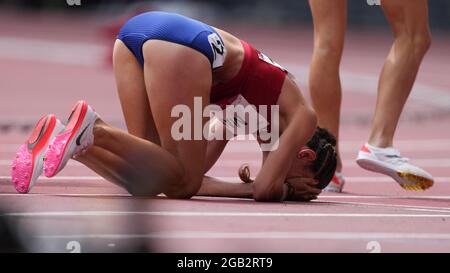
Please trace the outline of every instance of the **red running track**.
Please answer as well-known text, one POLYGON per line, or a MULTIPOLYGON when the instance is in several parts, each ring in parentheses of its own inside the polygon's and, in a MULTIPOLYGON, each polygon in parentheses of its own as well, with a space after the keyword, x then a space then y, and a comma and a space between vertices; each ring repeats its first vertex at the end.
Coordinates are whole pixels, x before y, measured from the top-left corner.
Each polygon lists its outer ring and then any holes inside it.
MULTIPOLYGON (((369 133, 369 123, 375 101, 376 79, 391 40, 388 33, 349 33, 342 69, 344 92, 342 139, 342 147, 347 185, 343 194, 322 194, 317 201, 309 203, 259 203, 249 200, 217 198, 195 198, 181 201, 162 198, 133 198, 80 164, 72 163, 55 179, 40 179, 29 195, 16 194, 9 178, 9 165, 20 143, 24 141, 28 132, 5 126, 33 122, 41 115, 51 111, 62 117, 66 116, 73 102, 81 98, 88 100, 109 121, 121 124, 120 108, 114 88, 112 72, 103 63, 110 42, 96 36, 103 24, 90 18, 79 20, 68 20, 64 18, 32 18, 19 22, 15 14, 0 16, 0 68, 1 74, 0 131, 0 205, 16 223, 28 231, 31 236, 27 242, 31 251, 68 252, 73 241, 78 242, 82 251, 131 251, 136 243, 145 243, 152 251, 167 252, 444 252, 450 252, 450 117, 446 112, 450 103, 450 78, 450 56, 444 53, 449 41, 444 37, 436 37, 432 49, 425 59, 414 90, 397 133, 396 146, 407 156, 437 177, 434 187, 424 192, 406 192, 389 178, 362 170, 353 161, 358 149, 369 133), (69 50, 61 51, 57 48, 76 42, 69 50), (84 35, 76 41, 76 35, 67 35, 68 31, 84 35), (5 28, 6 22, 15 27, 5 28)), ((302 88, 306 90, 307 69, 311 53, 311 32, 302 28, 266 29, 230 25, 224 27, 246 39, 291 70, 302 88)), ((236 180, 236 171, 242 162, 250 162, 253 174, 258 170, 260 156, 255 143, 235 140, 209 174, 236 180)))

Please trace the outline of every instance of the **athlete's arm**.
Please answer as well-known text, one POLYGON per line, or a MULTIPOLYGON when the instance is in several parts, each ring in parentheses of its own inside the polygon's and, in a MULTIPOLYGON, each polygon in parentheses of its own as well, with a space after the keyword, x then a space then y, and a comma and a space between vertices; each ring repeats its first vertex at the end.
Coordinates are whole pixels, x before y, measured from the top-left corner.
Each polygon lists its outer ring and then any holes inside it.
POLYGON ((285 180, 293 159, 295 156, 299 148, 305 145, 312 136, 317 124, 317 119, 314 112, 308 107, 302 104, 296 111, 283 134, 280 136, 278 148, 269 153, 264 163, 253 184, 254 191, 253 196, 256 201, 279 201, 283 195, 283 189, 285 180))
MULTIPOLYGON (((321 191, 321 190, 317 188, 317 182, 314 178, 296 177, 290 177, 285 180, 295 187, 295 191, 290 196, 286 196, 286 201, 310 201, 317 198, 321 191)), ((251 176, 250 168, 248 164, 243 164, 239 169, 238 173, 240 178, 242 182, 249 183, 253 183, 254 181, 251 176)), ((263 150, 263 155, 262 157, 263 165, 269 153, 269 152, 263 150)))
POLYGON ((199 196, 227 197, 236 198, 246 198, 253 199, 253 188, 251 183, 243 183, 229 182, 221 180, 217 178, 212 177, 204 176, 202 185, 200 189, 197 194, 199 196))
MULTIPOLYGON (((202 184, 200 189, 196 195, 199 196, 224 197, 237 198, 243 198, 254 199, 253 182, 247 183, 231 182, 212 177, 204 176, 202 184)), ((306 178, 292 178, 287 180, 295 187, 295 191, 292 196, 289 196, 285 201, 310 201, 317 198, 320 190, 315 187, 316 185, 314 179, 306 178)))
POLYGON ((220 157, 229 141, 227 140, 225 131, 222 123, 217 121, 210 124, 210 134, 217 136, 207 142, 207 149, 205 161, 205 167, 204 174, 206 174, 214 165, 220 157), (222 139, 217 139, 220 135, 222 139))
MULTIPOLYGON (((251 182, 252 183, 240 183, 225 181, 214 177, 204 176, 201 187, 196 195, 201 196, 225 197, 238 198, 257 198, 254 192, 254 187, 264 187, 264 183, 259 182, 255 183, 250 177, 248 166, 245 174, 244 170, 245 164, 240 168, 239 173, 243 172, 244 180, 251 182)), ((288 201, 309 201, 317 198, 317 195, 321 192, 315 186, 314 179, 302 178, 292 178, 287 180, 295 187, 295 191, 293 195, 289 197, 288 201)), ((209 161, 207 165, 209 164, 208 169, 216 162, 227 143, 227 141, 220 141, 216 140, 208 143, 208 150, 207 157, 209 161)), ((268 189, 265 194, 270 197, 264 199, 260 199, 257 201, 280 201, 282 193, 270 192, 268 189)), ((269 169, 273 167, 270 165, 266 165, 266 159, 270 158, 274 158, 271 154, 271 152, 263 151, 262 161, 263 165, 263 168, 269 169)), ((274 181, 271 183, 279 183, 283 187, 286 175, 282 177, 284 178, 279 181, 269 177, 266 181, 274 181)), ((303 119, 307 119, 307 116, 303 116, 303 119)), ((296 126, 290 125, 293 129, 296 126)), ((305 130, 305 126, 301 129, 305 130)), ((288 159, 292 159, 291 155, 288 159)), ((241 180, 243 179, 240 174, 241 180)), ((260 177, 259 173, 257 177, 260 177)))

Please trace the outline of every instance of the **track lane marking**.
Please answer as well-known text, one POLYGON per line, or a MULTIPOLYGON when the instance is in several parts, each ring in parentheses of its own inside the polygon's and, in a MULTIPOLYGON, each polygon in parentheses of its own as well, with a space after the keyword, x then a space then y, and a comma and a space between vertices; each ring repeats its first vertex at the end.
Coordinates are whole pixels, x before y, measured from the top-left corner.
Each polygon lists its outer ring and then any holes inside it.
POLYGON ((207 232, 203 231, 199 232, 191 231, 171 231, 169 232, 153 232, 145 234, 73 234, 45 235, 37 236, 37 238, 48 239, 195 239, 282 239, 318 239, 341 240, 356 240, 379 239, 402 239, 425 240, 450 240, 450 233, 391 233, 369 232, 276 232, 207 232))
POLYGON ((356 207, 373 208, 390 208, 401 209, 411 211, 435 212, 450 213, 450 208, 442 207, 423 206, 409 205, 384 204, 375 203, 357 202, 353 202, 331 201, 327 201, 328 204, 334 204, 348 206, 356 207))
POLYGON ((21 212, 5 213, 4 216, 17 217, 107 217, 118 217, 141 216, 158 216, 181 217, 292 217, 319 218, 323 217, 374 218, 386 218, 390 217, 405 218, 450 218, 450 214, 427 214, 383 213, 287 213, 265 212, 209 212, 205 211, 201 212, 183 211, 52 211, 50 212, 21 212))
MULTIPOLYGON (((350 195, 345 194, 341 195, 320 195, 318 199, 319 201, 331 199, 376 199, 410 200, 423 199, 424 201, 431 200, 446 200, 450 201, 450 195, 431 195, 409 196, 397 196, 377 195, 373 196, 359 195, 350 195)), ((72 194, 68 193, 32 193, 28 194, 12 193, 0 193, 0 197, 13 197, 32 198, 52 196, 59 197, 132 197, 130 194, 124 193, 123 194, 119 193, 115 194, 83 193, 72 194)), ((249 199, 235 198, 228 198, 226 199, 247 200, 249 199)), ((202 198, 208 198, 206 197, 199 197, 202 198)))
MULTIPOLYGON (((348 176, 350 177, 346 177, 346 182, 355 183, 396 183, 392 178, 385 176, 362 176, 352 177, 348 176)), ((52 178, 44 177, 40 177, 38 181, 44 182, 53 181, 65 181, 63 180, 72 181, 78 181, 82 180, 89 181, 97 181, 101 180, 106 181, 105 179, 100 176, 58 176, 52 178)), ((214 176, 215 178, 225 180, 229 182, 236 183, 242 183, 240 179, 235 177, 230 177, 214 176)), ((444 177, 435 177, 435 183, 443 183, 445 184, 450 183, 450 177, 444 177)), ((11 178, 10 176, 0 176, 0 182, 10 182, 11 178)))
MULTIPOLYGON (((450 151, 450 139, 423 139, 413 140, 396 140, 395 144, 397 148, 404 152, 416 152, 420 151, 425 152, 446 151, 450 151)), ((257 144, 251 141, 244 141, 232 140, 227 146, 224 153, 239 153, 239 154, 251 152, 260 153, 259 147, 257 144)), ((356 154, 359 148, 365 141, 352 141, 348 140, 346 141, 342 141, 338 144, 341 152, 352 152, 356 154)), ((3 152, 17 152, 17 151, 21 144, 17 143, 12 143, 8 144, 0 144, 0 151, 3 152)))
MULTIPOLYGON (((415 158, 412 163, 419 166, 423 167, 434 168, 446 168, 450 167, 450 158, 415 158)), ((219 159, 213 167, 216 168, 237 168, 244 163, 247 163, 254 167, 259 167, 261 164, 261 160, 249 159, 244 159, 239 160, 231 159, 219 159)), ((354 160, 343 160, 343 164, 344 164, 346 168, 356 168, 361 169, 354 160)), ((82 164, 75 161, 69 161, 67 165, 71 167, 80 167, 87 168, 82 164)), ((5 166, 10 167, 12 160, 6 159, 0 159, 0 166, 5 166)))
MULTIPOLYGON (((94 43, 71 41, 58 41, 47 39, 30 38, 14 36, 4 36, 0 38, 0 58, 5 59, 32 61, 36 61, 69 65, 82 65, 92 67, 97 67, 102 65, 103 61, 100 57, 108 50, 106 46, 94 43)), ((414 86, 410 96, 411 99, 438 108, 446 110, 450 107, 450 95, 445 89, 428 84, 417 82, 414 86)), ((377 73, 363 73, 356 71, 351 71, 341 70, 340 76, 346 89, 368 95, 376 95, 379 77, 377 73)), ((288 61, 283 63, 290 71, 300 79, 305 79, 309 73, 309 68, 307 64, 300 64, 288 61)))

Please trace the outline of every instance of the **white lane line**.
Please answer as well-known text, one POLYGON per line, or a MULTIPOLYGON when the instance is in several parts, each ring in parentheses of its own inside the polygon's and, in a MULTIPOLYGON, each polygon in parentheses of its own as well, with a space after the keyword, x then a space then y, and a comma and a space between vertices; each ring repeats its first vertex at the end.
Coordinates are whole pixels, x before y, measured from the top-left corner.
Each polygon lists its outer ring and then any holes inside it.
MULTIPOLYGON (((396 183, 391 177, 385 176, 379 175, 381 176, 351 176, 345 177, 346 182, 355 183, 390 183, 394 182, 396 183)), ((450 177, 443 176, 445 177, 434 177, 434 182, 437 183, 450 183, 450 177)))
MULTIPOLYGON (((385 176, 366 176, 354 177, 348 176, 346 178, 346 182, 353 183, 396 183, 392 178, 385 176)), ((93 181, 106 180, 99 176, 57 176, 52 178, 42 177, 39 178, 39 181, 43 182, 54 181, 93 181)), ((236 183, 241 183, 240 179, 236 177, 227 177, 213 176, 219 179, 229 182, 236 183)), ((450 183, 450 177, 434 177, 436 183, 450 183)), ((0 176, 0 182, 7 181, 11 180, 11 176, 0 176)))
POLYGON ((42 39, 30 38, 8 37, 0 37, 0 58, 7 59, 30 61, 37 61, 51 63, 70 65, 99 66, 103 63, 102 58, 105 54, 107 47, 91 43, 82 43, 74 41, 67 42, 46 40, 42 39))
MULTIPOLYGON (((346 206, 371 207, 395 208, 412 211, 436 212, 440 212, 445 213, 450 212, 450 208, 440 207, 424 206, 404 205, 382 204, 375 203, 353 202, 347 202, 328 200, 330 201, 324 201, 329 204, 346 205, 346 206)), ((0 195, 0 196, 5 197, 22 197, 26 198, 41 197, 46 197, 50 196, 57 197, 97 197, 101 198, 108 197, 125 197, 134 198, 129 194, 13 194, 8 194, 4 193, 0 195)), ((323 201, 320 199, 334 199, 332 198, 325 198, 331 196, 321 196, 317 201, 323 201)), ((379 196, 390 200, 399 198, 392 197, 379 196)), ((439 199, 439 196, 436 198, 436 196, 432 196, 428 199, 439 199)), ((450 200, 450 196, 446 196, 447 200, 450 200)), ((352 197, 358 197, 357 195, 352 197)), ((413 199, 412 197, 407 199, 413 199)))
MULTIPOLYGON (((354 195, 323 195, 323 194, 319 196, 318 200, 321 201, 339 199, 364 199, 368 200, 373 199, 377 200, 380 199, 393 200, 391 199, 400 200, 415 200, 422 199, 426 201, 433 200, 446 200, 450 201, 450 195, 437 195, 435 196, 431 195, 409 196, 376 196, 354 195)), ((80 193, 76 194, 58 193, 49 194, 47 193, 32 193, 28 194, 12 193, 0 193, 0 197, 14 197, 33 198, 53 196, 58 197, 122 197, 128 197, 135 198, 130 195, 125 193, 121 194, 98 194, 80 193)), ((231 198, 230 199, 243 200, 247 200, 249 199, 235 198, 231 198)))
MULTIPOLYGON (((439 168, 450 167, 450 158, 412 158, 410 163, 422 167, 439 168)), ((361 168, 356 164, 355 160, 343 160, 343 163, 345 167, 352 167, 352 168, 356 167, 361 168)))
MULTIPOLYGON (((450 151, 450 139, 419 139, 415 140, 395 140, 395 147, 404 152, 425 152, 446 151, 450 151)), ((232 140, 227 146, 224 153, 236 153, 240 154, 245 153, 260 153, 260 149, 256 142, 248 141, 240 141, 232 140)), ((339 145, 342 152, 351 152, 355 154, 357 153, 360 146, 365 143, 363 139, 359 141, 341 141, 339 145)), ((0 152, 17 152, 17 151, 21 144, 0 144, 0 152)))
MULTIPOLYGON (((412 164, 425 168, 427 167, 432 168, 445 168, 450 167, 450 158, 415 158, 411 160, 412 164)), ((261 160, 248 159, 244 158, 239 160, 231 159, 219 159, 214 167, 237 167, 244 163, 248 163, 252 166, 261 166, 261 160)), ((344 163, 345 168, 360 168, 353 159, 351 160, 343 160, 343 165, 344 163)))
MULTIPOLYGON (((393 208, 405 210, 409 211, 428 212, 450 213, 450 208, 440 207, 424 206, 404 205, 382 204, 373 203, 355 202, 329 201, 324 201, 328 204, 335 205, 341 205, 354 207, 377 208, 377 207, 384 208, 393 208)), ((23 197, 30 198, 37 197, 46 197, 50 196, 55 197, 97 197, 101 198, 108 197, 125 197, 134 198, 128 194, 0 194, 0 196, 5 197, 23 197)), ((322 197, 318 199, 321 201, 322 197)))
POLYGON ((203 231, 199 232, 191 231, 167 231, 165 232, 153 232, 145 234, 77 234, 55 235, 47 235, 37 236, 37 238, 48 239, 195 239, 281 239, 301 239, 346 240, 360 240, 383 239, 399 239, 422 240, 450 240, 450 233, 390 233, 368 232, 276 232, 208 232, 203 231))
MULTIPOLYGON (((417 139, 413 140, 410 139, 396 140, 394 146, 403 152, 427 152, 446 151, 450 151, 450 139, 417 139)), ((259 147, 256 142, 242 141, 231 141, 227 146, 224 153, 244 153, 253 152, 258 153, 260 152, 259 147)), ((351 141, 349 140, 340 142, 339 145, 341 152, 352 153, 357 153, 362 144, 366 141, 362 138, 361 140, 351 141)))
MULTIPOLYGON (((447 111, 450 107, 450 93, 443 88, 439 88, 428 84, 423 84, 416 82, 410 95, 410 99, 447 111)), ((344 92, 347 90, 369 95, 376 96, 377 89, 379 78, 379 74, 369 74, 359 73, 356 71, 349 71, 341 70, 340 75, 342 82, 344 92)), ((303 65, 296 63, 285 63, 284 66, 299 79, 301 79, 301 83, 308 83, 307 79, 309 72, 309 68, 307 65, 303 65)), ((375 105, 375 97, 373 102, 375 105)))
POLYGON ((356 202, 351 202, 333 201, 329 201, 328 204, 334 204, 355 207, 374 208, 372 207, 389 208, 393 208, 411 211, 433 212, 437 212, 448 213, 450 212, 450 208, 440 207, 423 206, 405 205, 383 204, 372 203, 356 202))
POLYGON ((22 217, 104 217, 111 216, 115 217, 124 216, 159 216, 182 217, 302 217, 323 218, 327 217, 350 218, 431 218, 450 218, 450 214, 425 214, 385 213, 288 213, 266 212, 219 212, 181 211, 52 211, 48 212, 28 212, 6 213, 5 216, 22 217))
MULTIPOLYGON (((84 65, 94 67, 102 64, 101 58, 108 47, 92 43, 84 43, 73 41, 56 41, 32 38, 14 37, 0 37, 0 58, 13 59, 13 60, 38 61, 71 65, 84 65)), ((446 109, 450 108, 450 95, 447 90, 426 84, 416 83, 411 93, 411 98, 437 108, 446 109)), ((340 74, 343 82, 344 89, 371 95, 375 95, 377 89, 379 74, 367 74, 342 70, 340 74)), ((284 65, 304 83, 308 77, 309 69, 308 65, 292 62, 285 62, 284 65)))
MULTIPOLYGON (((445 168, 450 167, 450 158, 416 158, 411 161, 412 164, 420 166, 426 168, 426 167, 431 168, 445 168)), ((216 168, 224 167, 227 168, 238 167, 244 163, 248 163, 252 166, 261 166, 261 160, 257 160, 248 158, 244 158, 239 160, 233 159, 219 159, 214 166, 216 168)), ((345 168, 360 168, 355 162, 354 160, 343 160, 343 165, 344 163, 345 168)), ((85 167, 84 165, 78 162, 74 161, 69 161, 67 166, 76 167, 85 167)), ((3 159, 0 162, 0 166, 11 166, 11 160, 3 159)))
MULTIPOLYGON (((422 167, 443 168, 450 167, 450 158, 438 158, 428 159, 414 159, 413 163, 422 167)), ((234 167, 238 167, 244 163, 248 163, 252 166, 261 166, 261 160, 248 160, 244 158, 240 160, 228 159, 219 159, 219 160, 214 167, 217 168, 223 167, 227 168, 234 167)), ((345 168, 361 168, 352 160, 344 160, 343 163, 345 166, 345 168)), ((84 165, 78 162, 74 161, 69 161, 67 166, 76 167, 85 167, 84 165)), ((0 160, 0 166, 11 166, 11 160, 0 160)))
MULTIPOLYGON (((418 159, 416 158, 411 162, 415 165, 425 168, 446 168, 450 167, 450 158, 430 158, 418 159)), ((240 160, 228 159, 219 159, 214 167, 215 168, 237 168, 244 163, 248 163, 252 166, 261 166, 261 160, 253 160, 255 159, 249 160, 244 158, 240 160)), ((346 168, 361 168, 356 164, 354 160, 344 160, 343 163, 346 168)), ((74 161, 69 161, 67 166, 74 167, 85 167, 84 165, 78 162, 74 161)), ((0 160, 0 166, 5 166, 10 168, 12 160, 0 160)))
MULTIPOLYGON (((425 152, 446 151, 450 151, 450 139, 426 139, 408 140, 402 139, 404 140, 395 140, 395 144, 394 144, 396 148, 403 152, 425 152)), ((342 152, 352 152, 357 153, 361 145, 364 144, 364 141, 342 141, 338 144, 342 152)))
POLYGON ((319 196, 319 200, 324 199, 401 199, 412 200, 419 199, 430 200, 428 199, 437 200, 449 200, 450 202, 450 195, 437 195, 435 196, 431 195, 409 196, 376 196, 354 195, 349 195, 345 194, 339 195, 323 195, 323 194, 319 196))

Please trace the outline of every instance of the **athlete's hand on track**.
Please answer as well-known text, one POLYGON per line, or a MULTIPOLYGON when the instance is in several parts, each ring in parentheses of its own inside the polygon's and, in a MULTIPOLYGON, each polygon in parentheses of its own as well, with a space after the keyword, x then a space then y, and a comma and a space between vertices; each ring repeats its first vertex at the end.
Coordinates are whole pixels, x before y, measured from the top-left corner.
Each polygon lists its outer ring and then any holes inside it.
MULTIPOLYGON (((318 183, 318 181, 312 178, 295 177, 291 177, 286 180, 294 189, 291 196, 288 196, 286 200, 289 201, 301 201, 305 202, 317 199, 317 197, 322 191, 316 187, 318 183)), ((248 164, 242 164, 238 171, 238 174, 241 180, 245 183, 252 183, 254 179, 251 179, 250 173, 250 169, 248 164)))
POLYGON ((245 183, 251 183, 255 180, 251 179, 250 173, 249 164, 246 163, 242 165, 241 166, 238 171, 238 174, 242 182, 243 181, 245 183))
POLYGON ((317 197, 322 191, 316 187, 318 183, 318 181, 312 178, 296 177, 286 178, 286 180, 294 189, 292 193, 286 200, 291 201, 310 201, 318 198, 317 197))

